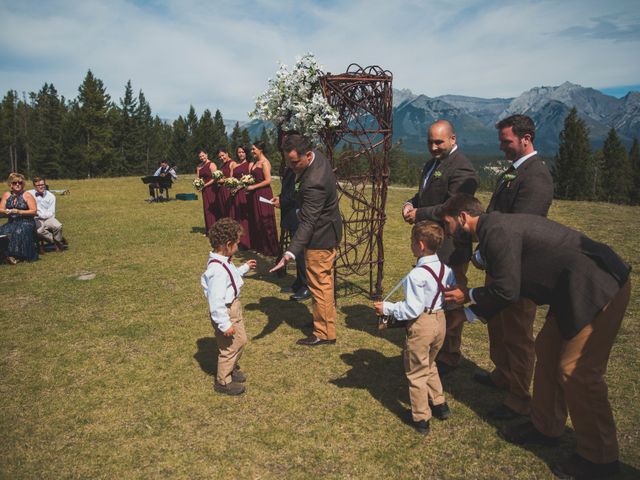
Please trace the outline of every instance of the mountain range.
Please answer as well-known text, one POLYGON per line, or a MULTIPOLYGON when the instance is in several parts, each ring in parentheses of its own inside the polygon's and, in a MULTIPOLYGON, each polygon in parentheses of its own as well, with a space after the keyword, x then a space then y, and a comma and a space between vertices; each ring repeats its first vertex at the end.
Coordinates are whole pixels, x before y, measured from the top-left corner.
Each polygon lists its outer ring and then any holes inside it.
MULTIPOLYGON (((393 142, 402 141, 404 150, 414 153, 423 153, 426 149, 426 130, 431 123, 438 119, 446 119, 452 122, 456 129, 459 145, 469 154, 499 154, 495 123, 501 119, 516 113, 529 115, 536 123, 536 137, 534 143, 540 153, 551 158, 557 151, 560 132, 563 128, 565 119, 571 108, 576 107, 579 117, 584 120, 589 130, 589 137, 594 148, 601 147, 611 127, 614 127, 625 145, 630 146, 634 137, 640 137, 640 92, 630 92, 621 99, 607 95, 595 89, 567 82, 557 86, 545 86, 535 87, 514 98, 482 98, 457 95, 447 95, 432 97, 403 89, 393 91, 393 142)), ((253 138, 261 133, 264 123, 255 120, 244 125, 253 138)))

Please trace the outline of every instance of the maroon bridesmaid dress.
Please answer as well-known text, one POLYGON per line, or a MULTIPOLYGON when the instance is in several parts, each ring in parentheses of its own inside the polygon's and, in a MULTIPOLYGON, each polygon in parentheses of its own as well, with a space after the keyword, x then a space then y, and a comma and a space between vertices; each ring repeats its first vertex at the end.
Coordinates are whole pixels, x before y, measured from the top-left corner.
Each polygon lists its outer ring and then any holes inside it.
MULTIPOLYGON (((251 215, 250 219, 251 243, 254 250, 267 256, 271 256, 276 257, 279 252, 278 238, 274 206, 259 201, 260 196, 269 199, 273 199, 273 193, 270 185, 253 190, 248 193, 251 215)), ((255 167, 249 172, 254 176, 256 184, 264 181, 264 173, 261 167, 255 167)))
MULTIPOLYGON (((201 191, 202 196, 205 226, 206 233, 208 233, 211 226, 215 223, 217 218, 216 213, 217 210, 216 205, 216 188, 214 184, 206 187, 201 191)), ((199 169, 199 177, 206 183, 212 180, 211 162, 199 169)))
MULTIPOLYGON (((233 196, 231 196, 229 216, 238 222, 243 227, 243 234, 240 241, 240 247, 244 249, 251 249, 250 216, 250 207, 248 203, 247 196, 245 189, 241 189, 233 196)), ((241 164, 237 164, 232 175, 239 180, 244 175, 249 173, 249 163, 245 161, 241 164)))
MULTIPOLYGON (((219 218, 229 217, 233 218, 230 211, 232 200, 230 191, 224 184, 217 184, 216 200, 217 216, 219 218)), ((230 161, 223 164, 220 169, 226 179, 231 176, 231 161, 230 161)))

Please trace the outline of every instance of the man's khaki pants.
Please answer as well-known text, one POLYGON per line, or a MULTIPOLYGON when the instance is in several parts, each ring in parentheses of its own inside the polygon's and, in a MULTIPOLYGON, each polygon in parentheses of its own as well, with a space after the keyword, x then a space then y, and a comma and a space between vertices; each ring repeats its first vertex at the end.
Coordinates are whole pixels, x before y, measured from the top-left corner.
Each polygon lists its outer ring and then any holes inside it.
MULTIPOLYGON (((503 404, 521 415, 529 415, 531 408, 531 397, 529 391, 531 383, 535 361, 535 351, 533 329, 536 311, 536 305, 532 300, 521 298, 504 309, 497 315, 489 320, 488 326, 490 357, 495 366, 490 376, 495 386, 509 390, 503 404)), ((491 283, 491 278, 487 276, 485 284, 491 283)))
POLYGON ((35 218, 37 235, 50 243, 57 242, 59 243, 62 242, 62 224, 54 217, 43 219, 35 218))
POLYGON ((563 340, 552 311, 548 315, 546 321, 535 341, 537 360, 535 370, 531 418, 534 425, 542 434, 558 438, 564 431, 568 412, 571 417, 577 444, 576 450, 579 455, 594 463, 608 463, 618 460, 618 445, 614 420, 608 398, 608 390, 604 378, 611 349, 625 313, 630 297, 630 282, 628 281, 605 308, 571 340, 563 340))
POLYGON ((409 385, 409 391, 412 414, 413 421, 430 420, 432 413, 429 404, 429 399, 434 406, 443 404, 445 400, 443 393, 443 388, 439 377, 435 359, 444 341, 446 329, 446 320, 443 310, 432 313, 423 313, 415 320, 408 324, 404 353, 404 366, 409 385))
POLYGON ((336 249, 325 250, 305 249, 305 256, 307 279, 307 285, 313 297, 313 333, 317 338, 325 340, 331 340, 336 339, 336 329, 335 324, 336 318, 334 272, 335 267, 336 249))
MULTIPOLYGON (((437 360, 451 366, 455 366, 459 364, 462 358, 461 350, 462 332, 466 318, 463 307, 445 311, 446 319, 446 335, 437 360)), ((456 283, 461 286, 466 286, 468 281, 466 274, 468 267, 468 263, 463 263, 465 264, 450 266, 456 278, 456 283)))
POLYGON ((216 340, 219 350, 216 380, 218 384, 225 385, 232 382, 231 375, 242 354, 247 341, 242 314, 242 309, 240 301, 236 298, 228 309, 232 324, 235 329, 235 333, 229 337, 225 336, 217 327, 215 331, 216 340))

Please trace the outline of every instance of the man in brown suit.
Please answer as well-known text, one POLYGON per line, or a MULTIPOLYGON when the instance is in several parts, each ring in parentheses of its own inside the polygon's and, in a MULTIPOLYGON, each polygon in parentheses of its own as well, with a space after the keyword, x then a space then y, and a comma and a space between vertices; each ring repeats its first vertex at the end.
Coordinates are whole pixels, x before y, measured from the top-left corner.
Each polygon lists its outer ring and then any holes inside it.
POLYGON ((571 417, 577 441, 576 452, 568 460, 552 467, 554 473, 562 478, 599 478, 615 474, 619 469, 617 436, 604 376, 610 352, 625 313, 630 295, 630 267, 607 245, 594 241, 579 232, 537 215, 492 213, 482 215, 482 207, 477 199, 459 194, 444 205, 441 213, 448 234, 456 236, 459 231, 467 231, 477 241, 491 281, 483 287, 468 289, 465 285, 445 293, 446 300, 460 303, 471 302, 474 313, 492 323, 499 312, 522 296, 528 298, 538 305, 549 304, 546 320, 535 341, 537 359, 531 407, 531 420, 503 431, 504 438, 511 443, 555 445, 565 429, 567 412, 571 417))
POLYGON ((287 250, 272 272, 284 267, 289 261, 303 255, 306 263, 307 285, 313 297, 313 334, 296 342, 301 345, 314 346, 325 344, 333 344, 337 341, 335 324, 336 316, 334 279, 336 251, 342 235, 342 223, 336 189, 336 179, 329 162, 318 150, 313 150, 309 140, 298 134, 286 135, 281 145, 288 164, 295 174, 296 205, 298 209, 299 224, 287 250))
MULTIPOLYGON (((475 194, 478 183, 477 177, 470 162, 457 146, 457 137, 453 126, 448 120, 438 120, 429 127, 428 134, 428 148, 432 159, 425 164, 421 177, 419 189, 416 195, 405 203, 402 213, 405 221, 412 224, 424 220, 441 222, 438 212, 444 202, 457 193, 475 194)), ((445 311, 447 329, 444 343, 436 359, 440 376, 444 375, 456 367, 461 361, 461 339, 465 316, 461 308, 445 311)), ((466 284, 466 273, 471 252, 471 239, 464 239, 455 245, 451 238, 446 238, 437 253, 440 261, 451 267, 459 284, 466 284)))
MULTIPOLYGON (((536 311, 536 304, 527 298, 522 297, 504 309, 488 325, 490 357, 496 368, 490 373, 476 373, 473 378, 482 384, 509 391, 503 403, 489 412, 489 417, 501 420, 507 420, 530 414, 531 397, 529 392, 535 361, 535 352, 533 336, 533 327, 536 311)), ((500 121, 496 126, 499 133, 500 147, 506 158, 513 163, 499 178, 497 187, 490 201, 487 212, 497 211, 505 213, 526 213, 546 217, 553 198, 553 181, 548 169, 534 148, 535 126, 531 118, 524 115, 514 115, 500 121)), ((486 283, 491 283, 491 279, 487 274, 486 283)))

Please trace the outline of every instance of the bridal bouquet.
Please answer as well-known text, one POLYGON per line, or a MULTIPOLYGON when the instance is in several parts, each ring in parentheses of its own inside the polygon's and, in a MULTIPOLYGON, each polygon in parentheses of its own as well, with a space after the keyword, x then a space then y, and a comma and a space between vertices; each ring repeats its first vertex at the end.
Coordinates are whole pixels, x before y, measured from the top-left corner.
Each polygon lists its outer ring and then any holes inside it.
POLYGON ((192 183, 194 187, 197 191, 201 191, 204 187, 205 181, 201 178, 198 177, 194 179, 192 183))
POLYGON ((212 178, 216 181, 218 181, 224 178, 224 174, 221 170, 217 170, 213 172, 212 173, 212 178))
POLYGON ((317 62, 313 54, 309 53, 301 57, 297 57, 293 70, 289 72, 286 65, 281 64, 275 79, 269 79, 268 88, 264 93, 257 97, 255 109, 249 113, 249 118, 257 118, 271 122, 284 131, 294 130, 313 138, 317 140, 322 130, 326 128, 336 127, 341 124, 339 114, 327 101, 322 93, 319 79, 322 74, 321 67, 317 62))
POLYGON ((247 186, 255 184, 255 179, 252 175, 248 174, 244 174, 239 180, 242 186, 243 187, 247 187, 247 186))

